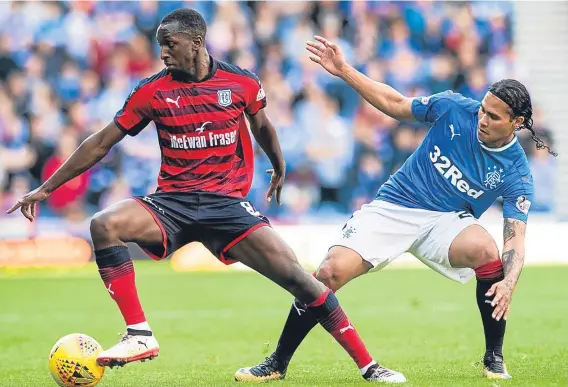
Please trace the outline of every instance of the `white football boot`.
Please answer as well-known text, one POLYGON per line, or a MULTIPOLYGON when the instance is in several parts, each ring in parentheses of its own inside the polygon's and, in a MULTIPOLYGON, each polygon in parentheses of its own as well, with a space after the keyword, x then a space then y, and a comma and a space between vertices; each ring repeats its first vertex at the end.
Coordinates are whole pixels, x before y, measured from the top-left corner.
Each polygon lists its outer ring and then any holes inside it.
POLYGON ((153 335, 135 335, 127 333, 122 336, 122 337, 118 344, 100 353, 96 360, 97 364, 101 366, 107 366, 111 367, 118 366, 123 366, 128 363, 138 361, 152 360, 159 355, 159 345, 156 339, 153 335))
POLYGON ((392 370, 377 364, 375 364, 368 369, 363 378, 371 382, 394 383, 405 383, 406 379, 402 373, 392 370))

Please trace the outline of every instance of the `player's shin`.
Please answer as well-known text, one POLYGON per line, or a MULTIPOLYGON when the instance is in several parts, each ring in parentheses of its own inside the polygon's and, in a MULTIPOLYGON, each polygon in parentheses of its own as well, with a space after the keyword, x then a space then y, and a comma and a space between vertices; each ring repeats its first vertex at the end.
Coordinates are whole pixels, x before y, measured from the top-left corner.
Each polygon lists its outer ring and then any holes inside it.
POLYGON ((313 302, 307 305, 307 309, 312 312, 317 320, 336 340, 349 354, 353 359, 364 376, 370 366, 377 364, 370 355, 354 326, 349 321, 341 307, 334 293, 328 289, 319 297, 313 302))
POLYGON ((492 285, 504 279, 503 267, 500 259, 492 262, 485 264, 475 268, 477 283, 476 295, 478 307, 480 311, 484 329, 486 344, 486 355, 496 355, 502 358, 502 348, 506 325, 506 319, 495 320, 492 316, 494 308, 491 304, 494 296, 487 296, 485 295, 492 285))
POLYGON ((96 261, 99 269, 99 273, 109 294, 116 302, 131 334, 146 334, 151 331, 150 327, 147 322, 139 299, 136 287, 134 267, 126 246, 113 246, 98 250, 95 250, 96 261))

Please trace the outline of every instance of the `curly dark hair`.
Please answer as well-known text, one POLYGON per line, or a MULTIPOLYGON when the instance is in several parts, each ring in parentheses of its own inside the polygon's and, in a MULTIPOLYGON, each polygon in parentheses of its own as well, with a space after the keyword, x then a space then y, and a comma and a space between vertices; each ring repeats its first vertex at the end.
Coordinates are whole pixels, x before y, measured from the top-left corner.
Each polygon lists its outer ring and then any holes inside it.
POLYGON ((532 105, 530 95, 525 86, 517 80, 511 79, 503 79, 493 84, 489 89, 490 92, 508 105, 511 110, 511 114, 512 118, 521 116, 524 117, 524 123, 516 130, 526 129, 530 131, 533 141, 535 141, 537 149, 547 149, 550 154, 557 157, 557 153, 551 150, 537 134, 533 128, 532 109, 532 105))

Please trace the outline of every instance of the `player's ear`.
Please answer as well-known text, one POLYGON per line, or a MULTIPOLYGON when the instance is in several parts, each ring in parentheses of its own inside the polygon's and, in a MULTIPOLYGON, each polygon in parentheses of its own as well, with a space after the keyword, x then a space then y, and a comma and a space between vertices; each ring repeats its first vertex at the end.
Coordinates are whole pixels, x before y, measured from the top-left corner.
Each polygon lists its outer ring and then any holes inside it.
POLYGON ((513 125, 515 129, 516 130, 520 129, 522 126, 525 120, 525 117, 521 116, 517 116, 513 121, 513 125))
POLYGON ((202 36, 198 35, 192 38, 192 46, 194 50, 198 50, 204 46, 204 40, 202 36))

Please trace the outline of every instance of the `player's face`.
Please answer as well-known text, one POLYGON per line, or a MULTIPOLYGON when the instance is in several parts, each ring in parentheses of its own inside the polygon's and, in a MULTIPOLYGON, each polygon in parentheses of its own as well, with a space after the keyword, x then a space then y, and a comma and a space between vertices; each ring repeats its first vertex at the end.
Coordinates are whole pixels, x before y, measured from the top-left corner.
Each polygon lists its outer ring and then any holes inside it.
POLYGON ((203 37, 199 36, 193 37, 187 33, 180 30, 177 22, 162 24, 158 27, 157 34, 157 40, 161 49, 161 57, 169 72, 183 72, 194 76, 196 72, 196 60, 198 52, 203 46, 203 37))
POLYGON ((525 117, 512 117, 512 113, 510 107, 504 102, 489 92, 488 92, 481 102, 481 106, 479 110, 478 137, 482 142, 489 146, 498 147, 503 146, 513 139, 515 129, 520 127, 525 117))

